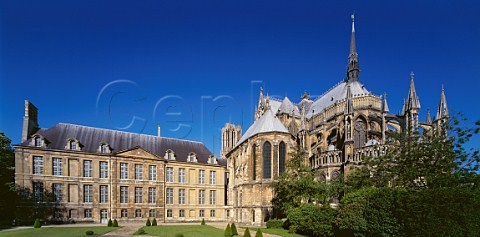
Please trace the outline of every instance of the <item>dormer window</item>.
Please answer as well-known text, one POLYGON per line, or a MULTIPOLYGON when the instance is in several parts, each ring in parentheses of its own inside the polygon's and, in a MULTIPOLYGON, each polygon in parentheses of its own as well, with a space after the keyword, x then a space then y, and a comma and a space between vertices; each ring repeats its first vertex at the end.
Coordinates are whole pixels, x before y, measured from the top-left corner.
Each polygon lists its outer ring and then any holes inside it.
POLYGON ((215 156, 211 155, 208 159, 208 164, 217 164, 217 160, 215 156))
POLYGON ((195 153, 191 152, 190 152, 187 158, 187 162, 197 162, 197 158, 195 153))
POLYGON ((79 142, 75 139, 71 138, 72 139, 68 139, 67 142, 65 149, 68 150, 80 150, 80 146, 79 142))
POLYGON ((165 158, 168 160, 175 160, 175 155, 173 151, 169 149, 169 151, 168 149, 165 153, 165 158))
POLYGON ((34 144, 32 144, 36 147, 42 147, 42 138, 40 136, 36 135, 37 136, 34 136, 33 140, 34 144))
POLYGON ((104 143, 101 143, 99 147, 98 152, 101 153, 105 154, 107 153, 111 153, 111 150, 108 144, 104 143))

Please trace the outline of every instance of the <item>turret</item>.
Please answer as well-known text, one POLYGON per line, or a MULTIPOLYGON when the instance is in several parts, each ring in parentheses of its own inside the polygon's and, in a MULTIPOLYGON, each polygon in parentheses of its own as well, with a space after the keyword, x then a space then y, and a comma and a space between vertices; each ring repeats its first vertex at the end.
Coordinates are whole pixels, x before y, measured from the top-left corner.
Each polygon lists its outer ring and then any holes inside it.
POLYGON ((347 70, 347 76, 346 80, 347 82, 358 81, 359 77, 359 71, 360 71, 359 67, 359 63, 358 56, 356 48, 355 31, 354 21, 354 17, 353 13, 351 17, 352 19, 352 29, 351 34, 350 51, 348 59, 347 70))

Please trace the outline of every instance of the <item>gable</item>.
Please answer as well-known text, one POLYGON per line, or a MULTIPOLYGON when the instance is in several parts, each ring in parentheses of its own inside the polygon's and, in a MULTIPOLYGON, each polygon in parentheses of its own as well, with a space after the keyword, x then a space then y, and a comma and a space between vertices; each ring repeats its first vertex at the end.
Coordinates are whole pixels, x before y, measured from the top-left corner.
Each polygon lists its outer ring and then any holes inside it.
POLYGON ((131 149, 130 149, 118 152, 119 153, 116 153, 117 156, 130 157, 144 158, 151 159, 162 159, 146 150, 141 147, 136 147, 131 149))

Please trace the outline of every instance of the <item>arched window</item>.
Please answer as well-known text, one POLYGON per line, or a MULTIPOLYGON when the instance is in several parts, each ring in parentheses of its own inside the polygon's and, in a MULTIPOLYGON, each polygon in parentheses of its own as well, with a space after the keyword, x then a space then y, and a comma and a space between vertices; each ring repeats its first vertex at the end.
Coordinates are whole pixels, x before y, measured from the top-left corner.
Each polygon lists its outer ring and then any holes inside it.
POLYGON ((279 145, 279 174, 283 173, 285 170, 285 161, 286 149, 285 144, 282 140, 279 145))
POLYGON ((271 145, 268 141, 264 143, 263 148, 263 178, 268 179, 272 178, 271 177, 271 145))
POLYGON ((165 158, 168 160, 175 160, 175 155, 173 151, 169 149, 165 152, 165 158))
POLYGON ((256 168, 257 164, 256 157, 256 147, 254 144, 252 147, 252 158, 253 162, 252 169, 253 174, 252 175, 252 180, 256 180, 256 168))
POLYGON ((355 120, 354 135, 354 147, 357 148, 362 147, 365 145, 366 139, 366 124, 364 120, 360 118, 357 118, 356 122, 355 120))
POLYGON ((190 152, 187 158, 187 162, 197 162, 197 158, 195 153, 191 152, 190 152))

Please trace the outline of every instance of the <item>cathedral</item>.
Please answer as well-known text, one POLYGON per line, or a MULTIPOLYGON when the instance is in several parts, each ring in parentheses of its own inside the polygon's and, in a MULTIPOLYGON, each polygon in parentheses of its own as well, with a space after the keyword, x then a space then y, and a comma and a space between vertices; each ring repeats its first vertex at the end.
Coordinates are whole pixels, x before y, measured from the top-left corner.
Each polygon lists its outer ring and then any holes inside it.
POLYGON ((442 86, 436 117, 432 118, 428 109, 425 122, 419 121, 420 102, 416 92, 413 71, 410 75, 410 85, 401 113, 391 115, 387 102, 386 94, 380 95, 373 94, 361 83, 359 59, 356 47, 354 19, 352 14, 351 40, 345 79, 340 82, 317 98, 311 98, 306 91, 298 103, 294 103, 287 97, 280 99, 270 97, 260 88, 258 104, 254 116, 254 122, 243 135, 240 125, 226 124, 222 131, 222 141, 221 156, 227 159, 228 184, 227 189, 227 207, 231 221, 252 225, 264 225, 267 220, 272 217, 273 212, 271 201, 274 194, 269 184, 285 170, 289 155, 297 145, 303 147, 308 155, 305 162, 309 164, 312 170, 319 170, 321 174, 320 180, 328 181, 337 176, 347 174, 350 169, 361 164, 363 156, 379 156, 385 152, 385 140, 389 132, 415 131, 428 130, 442 123, 449 115, 444 90, 442 86))

